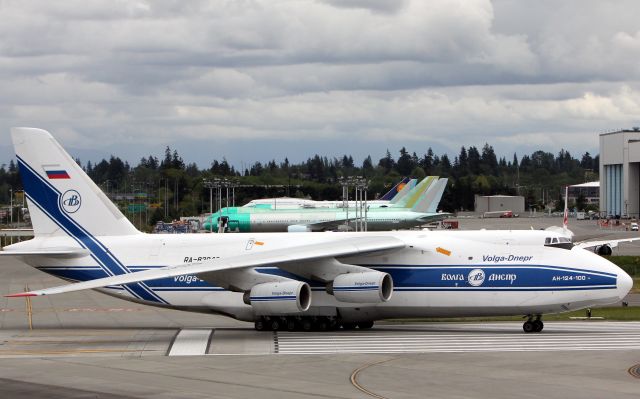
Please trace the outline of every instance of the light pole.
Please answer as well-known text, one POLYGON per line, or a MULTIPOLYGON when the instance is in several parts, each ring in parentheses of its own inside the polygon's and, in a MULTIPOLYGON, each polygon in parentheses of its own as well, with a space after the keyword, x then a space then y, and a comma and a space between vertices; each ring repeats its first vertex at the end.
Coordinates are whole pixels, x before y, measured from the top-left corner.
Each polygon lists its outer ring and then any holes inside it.
POLYGON ((107 197, 110 197, 110 187, 111 181, 109 180, 107 180, 102 183, 106 186, 106 191, 107 197))
MULTIPOLYGON (((168 185, 168 178, 160 178, 158 190, 159 188, 159 191, 162 186, 163 181, 164 183, 164 207, 163 205, 164 213, 164 221, 168 220, 167 219, 168 209, 168 201, 167 197, 168 185)), ((158 193, 158 199, 160 199, 160 193, 158 193)))
POLYGON ((367 231, 368 226, 367 221, 367 198, 368 180, 364 177, 355 179, 356 199, 356 208, 357 214, 359 211, 359 217, 358 222, 360 231, 367 231))
POLYGON ((11 188, 9 189, 10 193, 10 224, 12 228, 13 226, 13 189, 11 188))
POLYGON ((214 186, 213 182, 209 180, 205 179, 203 179, 203 185, 204 187, 209 189, 210 193, 210 214, 214 213, 213 212, 213 196, 212 194, 214 186))
POLYGON ((238 178, 235 178, 231 179, 232 197, 232 206, 235 207, 235 188, 239 186, 239 182, 240 183, 238 178))

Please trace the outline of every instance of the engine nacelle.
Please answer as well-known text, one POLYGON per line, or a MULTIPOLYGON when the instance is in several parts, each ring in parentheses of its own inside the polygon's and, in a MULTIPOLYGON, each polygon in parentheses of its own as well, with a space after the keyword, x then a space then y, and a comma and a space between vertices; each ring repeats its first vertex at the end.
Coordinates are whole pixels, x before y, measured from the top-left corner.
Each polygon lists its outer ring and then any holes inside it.
POLYGON ((595 248, 594 252, 599 255, 604 256, 608 256, 612 254, 612 249, 610 245, 605 244, 595 248))
POLYGON ((284 282, 264 283, 256 285, 248 292, 246 292, 243 298, 245 303, 251 305, 257 315, 278 315, 302 313, 309 309, 311 301, 311 291, 310 287, 307 283, 296 281, 286 281, 284 282))
POLYGON ((338 276, 332 282, 327 285, 327 292, 335 297, 337 301, 355 303, 374 303, 385 302, 389 300, 393 292, 393 281, 390 275, 387 273, 373 271, 369 272, 346 273, 338 276))
POLYGON ((289 225, 287 228, 287 232, 311 232, 311 229, 306 225, 289 225))

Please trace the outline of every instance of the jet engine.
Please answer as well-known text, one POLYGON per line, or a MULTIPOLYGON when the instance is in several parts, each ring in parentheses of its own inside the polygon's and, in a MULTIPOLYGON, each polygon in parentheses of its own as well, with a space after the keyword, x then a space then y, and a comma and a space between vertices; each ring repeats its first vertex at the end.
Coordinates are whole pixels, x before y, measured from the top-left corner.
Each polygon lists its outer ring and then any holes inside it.
POLYGON ((375 271, 363 272, 349 273, 338 275, 332 282, 327 285, 327 292, 335 297, 337 301, 355 303, 374 303, 385 302, 389 300, 393 292, 393 280, 389 274, 375 271))
POLYGON ((245 292, 243 299, 245 303, 251 305, 257 315, 280 315, 304 312, 309 309, 311 301, 311 288, 307 283, 296 281, 283 281, 285 282, 264 283, 256 285, 249 291, 245 292))
POLYGON ((304 225, 289 225, 287 228, 287 232, 310 232, 311 230, 308 226, 304 225))
POLYGON ((594 249, 594 252, 599 255, 604 256, 608 256, 612 254, 612 249, 610 245, 605 244, 600 246, 599 246, 594 249))

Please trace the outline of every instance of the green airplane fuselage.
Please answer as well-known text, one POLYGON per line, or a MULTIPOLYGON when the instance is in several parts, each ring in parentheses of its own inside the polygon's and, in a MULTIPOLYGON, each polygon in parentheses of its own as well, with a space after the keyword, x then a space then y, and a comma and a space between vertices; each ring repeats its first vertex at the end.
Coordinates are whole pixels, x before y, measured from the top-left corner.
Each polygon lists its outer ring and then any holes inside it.
MULTIPOLYGON (((364 215, 356 215, 356 208, 343 209, 294 209, 276 210, 260 208, 231 207, 222 209, 206 218, 203 229, 216 232, 218 228, 218 220, 222 217, 227 218, 227 227, 229 231, 248 232, 273 232, 302 231, 306 230, 315 231, 334 230, 348 221, 351 228, 356 226, 356 216, 364 218, 364 215)), ((415 212, 405 208, 372 208, 367 211, 367 231, 384 231, 415 227, 436 220, 442 219, 447 214, 415 212)))

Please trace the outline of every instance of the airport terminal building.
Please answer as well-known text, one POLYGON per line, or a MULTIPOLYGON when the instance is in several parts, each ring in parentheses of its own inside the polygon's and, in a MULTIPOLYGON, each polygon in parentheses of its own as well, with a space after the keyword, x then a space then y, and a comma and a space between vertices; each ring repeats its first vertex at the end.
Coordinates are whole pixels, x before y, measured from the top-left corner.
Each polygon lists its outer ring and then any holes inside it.
POLYGON ((600 134, 600 164, 599 168, 600 182, 600 213, 609 216, 625 216, 638 218, 640 214, 640 128, 636 127, 630 130, 623 130, 600 134))

